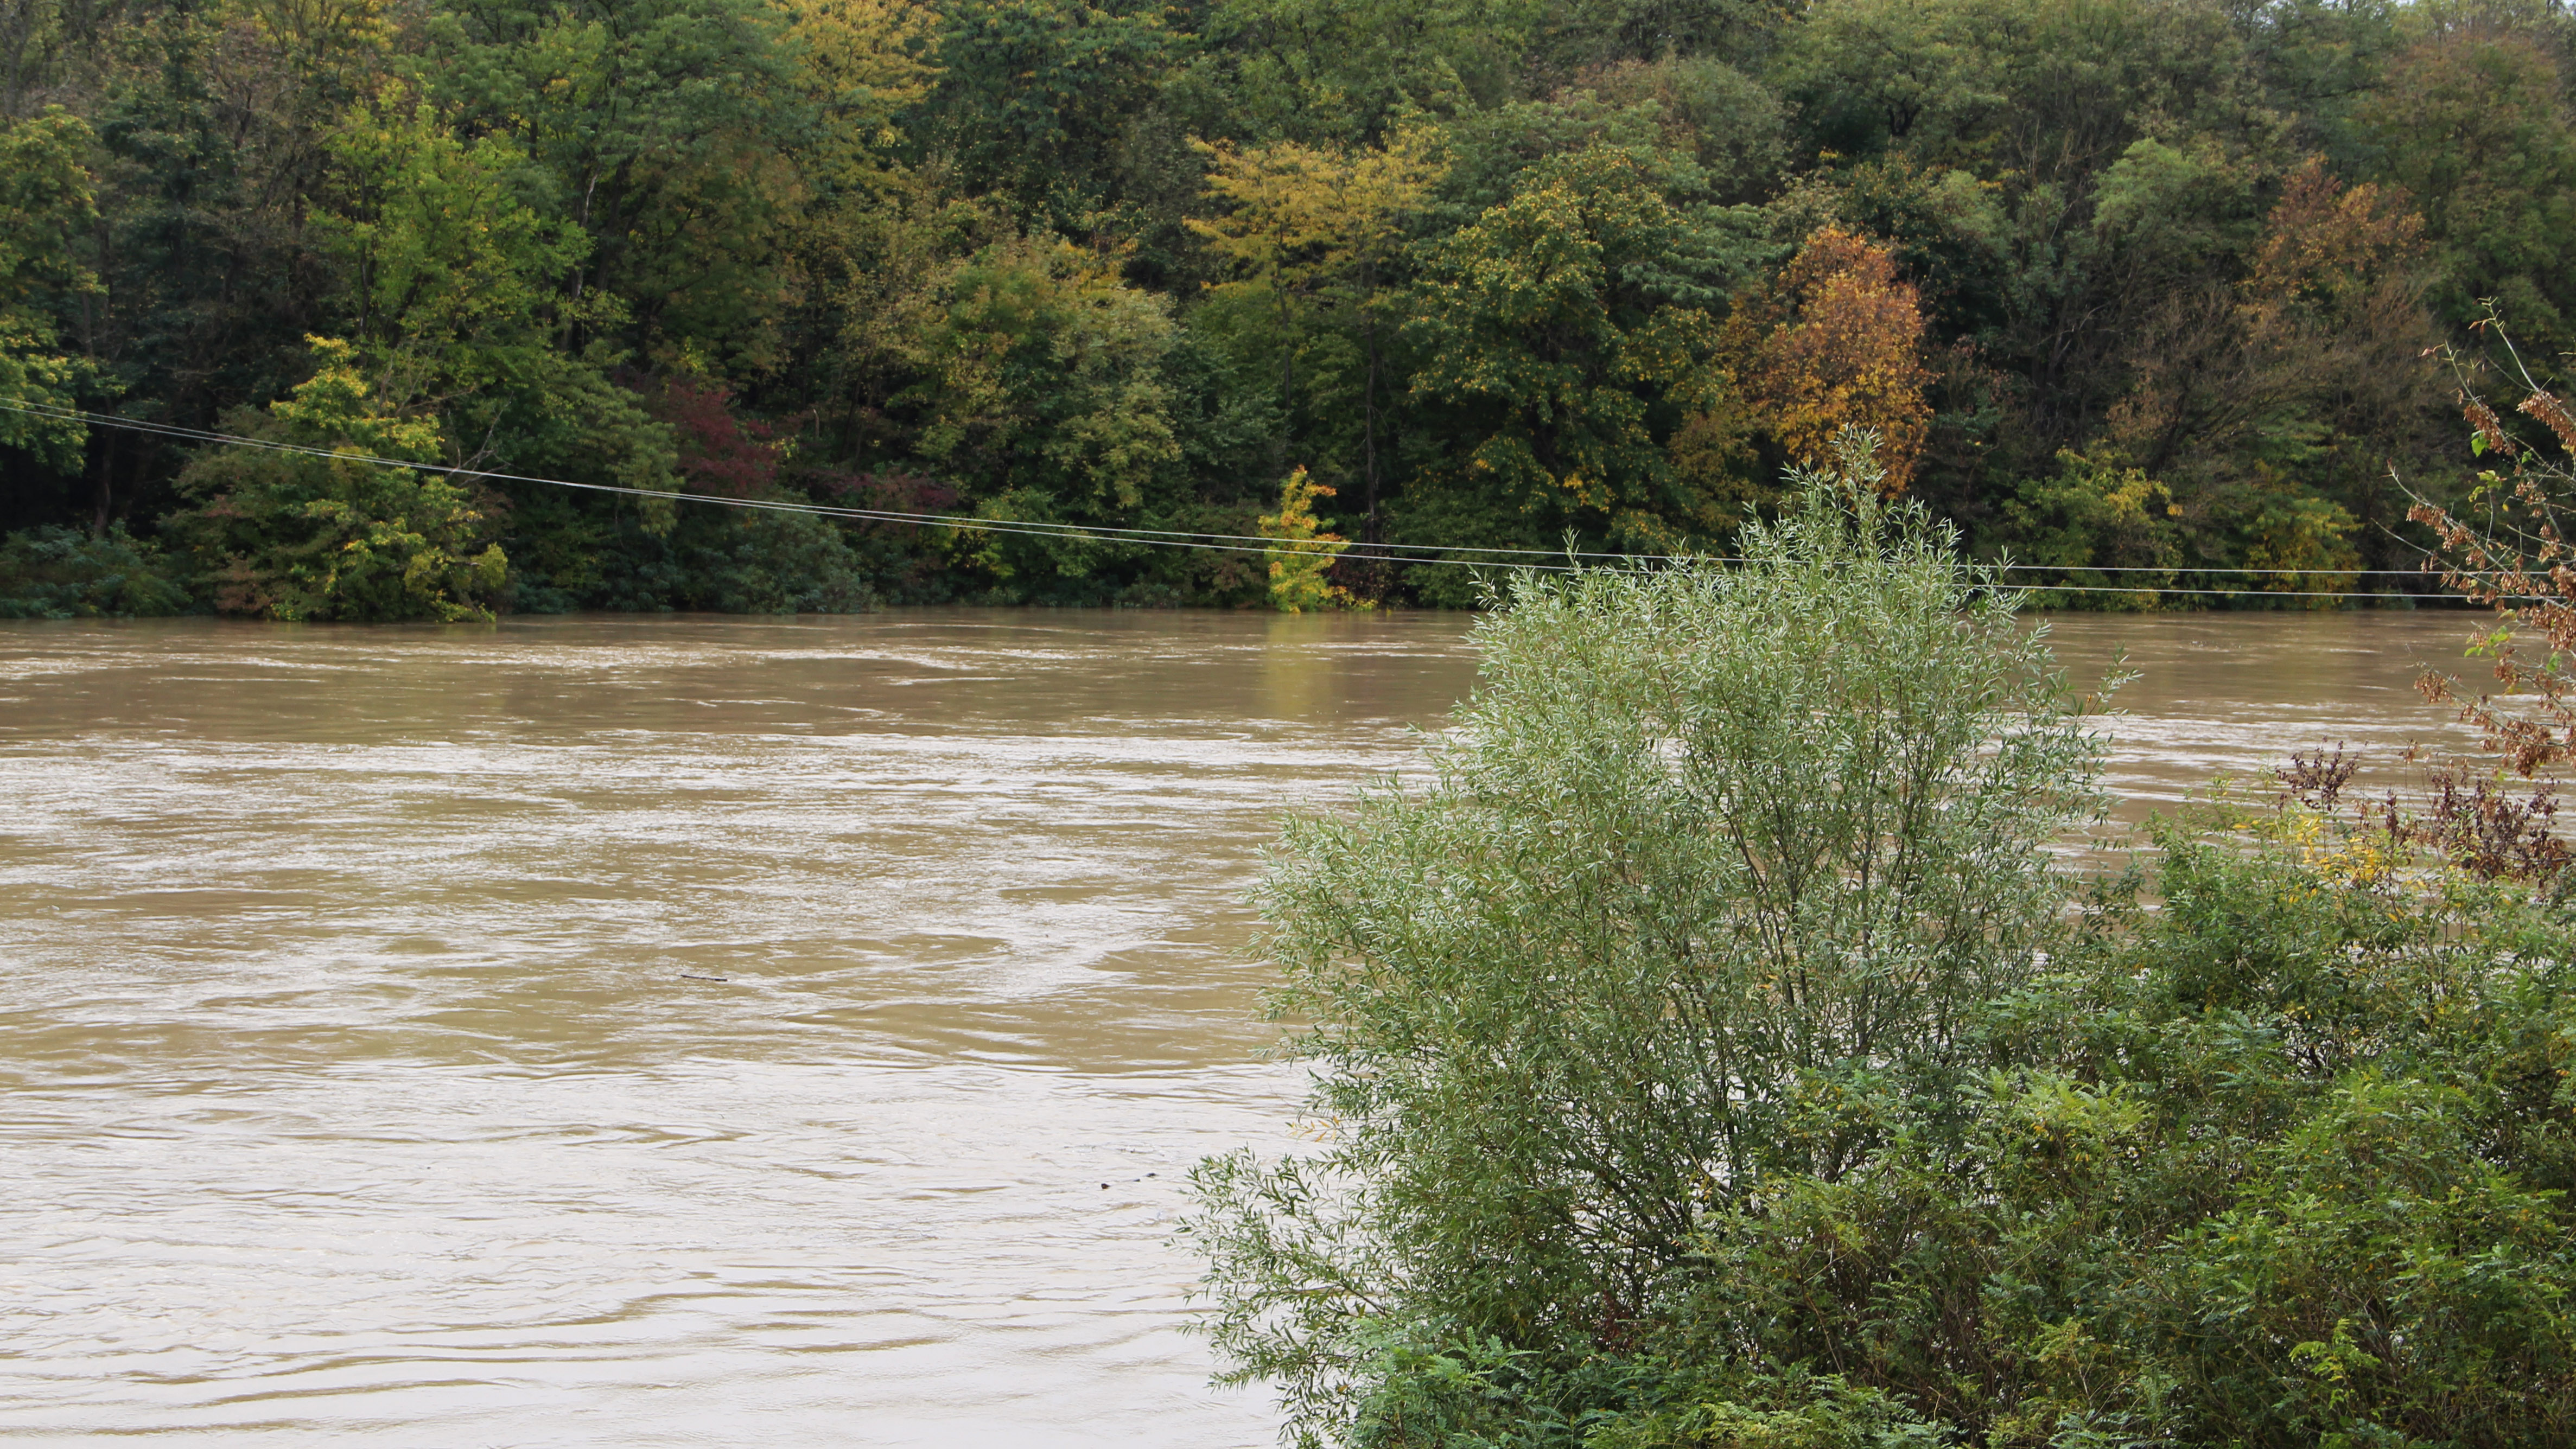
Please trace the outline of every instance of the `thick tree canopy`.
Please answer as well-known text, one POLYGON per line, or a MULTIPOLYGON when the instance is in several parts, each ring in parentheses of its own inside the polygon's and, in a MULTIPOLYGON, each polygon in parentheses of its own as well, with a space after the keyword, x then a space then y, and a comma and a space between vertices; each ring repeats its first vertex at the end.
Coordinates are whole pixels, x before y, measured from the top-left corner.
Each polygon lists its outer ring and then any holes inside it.
POLYGON ((2133 605, 2159 596, 2082 592, 2125 567, 2187 604, 2427 587, 2395 573, 2425 540, 2388 478, 2393 466, 2438 504, 2465 486, 2424 351, 2466 341, 2491 301, 2538 360, 2576 348, 2576 119, 2568 83, 2576 21, 2521 3, 2224 6, 2212 0, 1822 0, 1813 6, 1229 0, 1170 7, 1111 0, 649 0, 612 4, 25 0, 0 22, 0 399, 27 410, 0 416, 0 531, 126 529, 171 597, 225 609, 230 553, 209 553, 199 444, 64 420, 64 409, 236 432, 332 367, 364 379, 371 409, 428 425, 442 463, 635 491, 615 495, 496 483, 473 509, 508 563, 481 608, 672 607, 757 598, 1263 604, 1261 557, 1114 543, 1109 528, 1252 536, 1299 468, 1349 550, 1327 584, 1352 601, 1471 604, 1475 549, 1713 552, 1779 507, 1781 468, 1818 461, 1844 425, 1880 433, 1887 482, 1958 526, 1971 552, 2044 565, 2057 602, 2133 605), (916 520, 728 519, 659 498, 690 476, 671 398, 711 399, 774 452, 757 500, 1015 520, 1046 533, 972 539, 916 520), (746 574, 744 529, 785 550, 746 574))

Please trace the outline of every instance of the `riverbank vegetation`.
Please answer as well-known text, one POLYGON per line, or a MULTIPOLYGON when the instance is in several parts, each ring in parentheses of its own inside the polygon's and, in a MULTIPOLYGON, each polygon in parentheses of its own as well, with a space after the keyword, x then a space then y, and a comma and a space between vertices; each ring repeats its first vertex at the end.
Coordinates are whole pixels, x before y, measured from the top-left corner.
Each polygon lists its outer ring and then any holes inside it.
POLYGON ((1292 824, 1262 899, 1298 1044, 1316 1069, 1307 1155, 1203 1163, 1190 1233, 1208 1263, 1206 1328, 1235 1376, 1280 1387, 1299 1443, 1368 1446, 1585 1446, 1589 1449, 1896 1449, 1900 1446, 2511 1446, 2576 1437, 2575 883, 2547 789, 2453 766, 2422 800, 2363 792, 2339 749, 2158 823, 2138 857, 2066 851, 2097 819, 2096 746, 2043 644, 1918 502, 1880 503, 1877 471, 1857 447, 1742 539, 1746 563, 1523 580, 1480 627, 1485 675, 1422 788, 1383 787, 1346 814, 1292 824))
POLYGON ((44 614, 198 608, 296 618, 453 618, 516 609, 850 609, 874 600, 1253 605, 1277 602, 1265 554, 1146 546, 1119 527, 1262 538, 1297 513, 1352 546, 1318 575, 1306 550, 1281 550, 1296 599, 1466 605, 1480 548, 1727 552, 1845 425, 1881 434, 1886 482, 1956 525, 1972 554, 2046 565, 2054 602, 2130 607, 2402 590, 2426 540, 2390 470, 2442 505, 2468 485, 2427 348, 2463 339, 2491 300, 2543 360, 2576 345, 2569 18, 2516 0, 2242 6, 2207 0, 1823 0, 1799 8, 1629 0, 1190 0, 629 0, 536 6, 492 0, 8 0, 0 5, 0 403, 0 482, 0 610, 44 614), (252 459, 205 432, 467 470, 252 459), (869 510, 865 518, 672 502, 674 493, 869 510), (995 530, 925 527, 917 515, 976 517, 995 530))

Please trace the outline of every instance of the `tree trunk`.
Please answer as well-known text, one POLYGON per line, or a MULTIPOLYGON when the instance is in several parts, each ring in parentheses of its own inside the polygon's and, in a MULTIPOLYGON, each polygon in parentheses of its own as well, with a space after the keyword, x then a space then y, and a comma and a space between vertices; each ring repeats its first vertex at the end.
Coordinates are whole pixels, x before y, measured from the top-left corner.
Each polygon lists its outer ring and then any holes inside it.
POLYGON ((93 527, 93 535, 102 537, 107 532, 111 516, 113 498, 112 481, 116 436, 111 432, 103 432, 99 439, 99 457, 97 466, 93 527))

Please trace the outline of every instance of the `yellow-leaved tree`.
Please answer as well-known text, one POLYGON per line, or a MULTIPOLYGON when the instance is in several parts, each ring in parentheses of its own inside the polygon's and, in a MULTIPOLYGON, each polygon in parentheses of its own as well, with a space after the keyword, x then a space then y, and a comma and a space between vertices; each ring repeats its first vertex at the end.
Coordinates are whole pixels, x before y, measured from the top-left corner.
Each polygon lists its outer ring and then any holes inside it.
POLYGON ((1242 150, 1227 142, 1192 143, 1209 160, 1208 190, 1231 205, 1226 215, 1187 223, 1216 251, 1246 269, 1251 284, 1304 292, 1323 282, 1380 263, 1401 240, 1401 216, 1415 208, 1447 167, 1439 134, 1425 127, 1399 130, 1378 146, 1345 150, 1285 141, 1242 150))
POLYGON ((1832 226, 1814 231, 1776 277, 1736 307, 1721 331, 1719 347, 1758 428, 1770 434, 1798 465, 1816 467, 1829 462, 1833 441, 1847 426, 1875 433, 1881 440, 1877 461, 1886 470, 1882 487, 1892 495, 1908 483, 1929 429, 1930 409, 1924 392, 1931 375, 1922 360, 1925 321, 1916 288, 1900 277, 1887 248, 1832 226))
POLYGON ((1208 191, 1230 205, 1226 214, 1187 223, 1214 251, 1234 264, 1240 275, 1217 290, 1256 295, 1267 304, 1278 331, 1281 409, 1292 435, 1297 408, 1297 359, 1316 313, 1338 308, 1355 323, 1363 359, 1361 468, 1372 527, 1377 514, 1380 467, 1377 443, 1381 366, 1379 288, 1384 267, 1403 242, 1402 222, 1446 171, 1446 155, 1437 132, 1419 127, 1399 130, 1378 146, 1346 150, 1283 142, 1242 150, 1228 143, 1192 143, 1209 161, 1208 191))
POLYGON ((1324 531, 1313 507, 1315 498, 1334 496, 1336 490, 1313 483, 1306 469, 1300 466, 1284 481, 1278 513, 1259 518, 1261 536, 1272 540, 1268 587, 1273 604, 1280 612, 1295 613, 1332 608, 1366 608, 1366 604, 1327 580, 1332 561, 1350 546, 1339 535, 1324 531))
POLYGON ((939 72, 926 58, 935 43, 936 12, 930 7, 893 0, 790 0, 797 86, 826 118, 808 158, 809 183, 832 189, 888 182, 896 166, 891 157, 904 138, 894 122, 898 111, 923 99, 939 72))

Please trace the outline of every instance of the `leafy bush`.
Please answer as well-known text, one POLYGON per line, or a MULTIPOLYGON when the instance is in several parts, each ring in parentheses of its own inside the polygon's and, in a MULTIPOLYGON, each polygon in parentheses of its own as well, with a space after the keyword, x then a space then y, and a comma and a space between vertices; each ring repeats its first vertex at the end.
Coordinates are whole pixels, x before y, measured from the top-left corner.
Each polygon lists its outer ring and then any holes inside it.
POLYGON ((2160 913, 2108 902, 2057 973, 1981 1008, 1977 1070, 1904 1074, 1873 1090, 1820 1091, 1803 1139, 1871 1144, 1841 1173, 1783 1173, 1703 1223, 1693 1281, 1643 1334, 1644 1387, 1602 1410, 1624 1444, 1704 1444, 1702 1409, 1768 1390, 1780 1366, 1802 1366, 1898 1401, 1949 1437, 2001 1444, 2496 1445, 2565 1441, 2576 1399, 2576 1327, 2570 1324, 2570 1097, 2563 1074, 2576 1042, 2567 988, 2567 912, 2521 892, 2446 876, 2431 896, 2346 852, 2279 838, 2252 852, 2167 827, 2160 913))
POLYGON ((179 614, 190 605, 186 591, 168 575, 169 564, 156 546, 132 539, 120 523, 102 536, 56 525, 14 534, 0 542, 0 618, 69 618, 108 615, 141 616, 179 614))
POLYGON ((681 504, 673 528, 659 534, 629 528, 619 539, 620 547, 601 553, 598 585, 580 600, 520 596, 517 607, 540 613, 578 606, 640 611, 686 610, 752 614, 857 613, 876 608, 881 601, 856 553, 836 524, 809 513, 681 504))
POLYGON ((1297 821, 1264 890, 1271 936, 1317 1077, 1318 1153, 1270 1164, 1240 1154, 1202 1164, 1193 1232, 1210 1262, 1208 1327, 1235 1377, 1281 1383, 1301 1442, 1363 1445, 1812 1446, 2508 1446, 2576 1438, 2576 1005, 2576 877, 2563 850, 2465 848, 2478 805, 2437 795, 2428 814, 2339 800, 2348 761, 2301 762, 2276 800, 2215 806, 2156 828, 2155 903, 2143 867, 2081 888, 2048 845, 2088 804, 2092 743, 2063 705, 2043 647, 1913 513, 1813 479, 1789 521, 1752 531, 1749 565, 1523 582, 1483 632, 1488 671, 1425 790, 1369 794, 1348 819, 1297 821))
POLYGON ((507 578, 507 557, 486 538, 484 513, 464 489, 442 476, 364 461, 434 462, 440 443, 436 422, 381 411, 347 344, 315 338, 320 364, 314 375, 264 416, 244 415, 239 429, 298 451, 222 448, 200 454, 180 480, 181 490, 197 504, 169 518, 166 532, 195 556, 218 610, 284 620, 458 620, 488 618, 507 578))
POLYGON ((1282 1377, 1308 1432, 1351 1421, 1378 1337, 1431 1325, 1568 1366, 1626 1338, 1688 1279, 1703 1225, 1777 1172, 1836 1172, 1859 1144, 1800 1137, 1820 1083, 1905 1063, 1954 1062, 1977 1002, 2025 983, 2065 897, 2044 847, 2093 808, 2094 742, 2069 711, 2045 649, 1916 507, 1882 505, 1865 447, 1847 441, 1837 476, 1808 478, 1800 509, 1745 536, 1750 564, 1523 579, 1482 634, 1488 669, 1426 791, 1371 794, 1352 818, 1299 820, 1264 890, 1272 946, 1290 973, 1279 1007, 1313 1022, 1301 1041, 1325 1067, 1315 1104, 1332 1144, 1320 1158, 1266 1165, 1238 1156, 1205 1165, 1197 1231, 1212 1261, 1217 1343, 1245 1375, 1282 1377))

